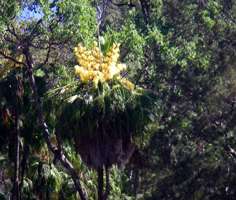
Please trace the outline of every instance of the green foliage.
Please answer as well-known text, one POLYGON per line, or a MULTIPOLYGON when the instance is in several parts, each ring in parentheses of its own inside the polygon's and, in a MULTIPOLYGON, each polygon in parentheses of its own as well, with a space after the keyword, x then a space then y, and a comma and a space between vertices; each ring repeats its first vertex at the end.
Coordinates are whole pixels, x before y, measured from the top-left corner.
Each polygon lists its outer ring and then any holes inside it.
POLYGON ((19 2, 15 0, 11 0, 6 2, 7 1, 1 0, 0 3, 0 28, 1 32, 3 28, 12 18, 14 18, 19 11, 20 5, 19 7, 19 2))
POLYGON ((103 165, 111 167, 112 164, 121 164, 125 161, 120 160, 120 154, 127 155, 131 144, 132 138, 142 135, 145 127, 156 114, 154 111, 155 106, 155 100, 156 96, 150 92, 148 92, 141 88, 129 89, 122 85, 120 79, 116 79, 103 83, 99 82, 97 88, 90 84, 81 84, 79 81, 75 82, 70 82, 75 86, 69 87, 66 91, 65 88, 70 84, 69 82, 60 88, 53 89, 50 93, 51 97, 57 97, 56 95, 64 96, 59 104, 58 117, 56 128, 56 132, 72 144, 74 143, 77 150, 80 154, 83 160, 89 167, 96 168, 103 165), (95 143, 88 149, 90 143, 95 143), (59 92, 63 90, 63 93, 59 92))
MULTIPOLYGON (((235 136, 235 63, 236 3, 232 1, 222 1, 218 0, 198 1, 187 0, 181 1, 162 0, 144 1, 113 1, 107 5, 100 27, 98 28, 96 3, 89 0, 50 1, 46 0, 30 1, 12 1, 0 1, 0 51, 10 50, 12 55, 24 54, 23 47, 29 43, 34 65, 33 70, 39 95, 43 102, 44 116, 49 125, 50 139, 54 141, 55 133, 62 134, 63 141, 62 146, 67 156, 81 177, 81 184, 86 189, 89 199, 97 199, 96 173, 85 165, 88 158, 84 155, 89 155, 96 162, 114 155, 115 147, 120 149, 121 156, 128 152, 128 148, 121 148, 136 143, 136 150, 125 170, 121 170, 116 167, 111 168, 110 181, 111 189, 109 199, 156 199, 171 200, 184 199, 209 200, 235 199, 235 185, 236 174, 235 162, 236 149, 235 136), (131 91, 124 88, 117 82, 100 85, 96 90, 90 85, 82 85, 73 75, 72 68, 75 64, 71 48, 81 41, 89 47, 97 37, 105 53, 114 42, 121 43, 121 61, 128 64, 128 73, 123 76, 128 76, 133 83, 144 88, 131 91), (93 139, 104 126, 107 134, 116 137, 121 136, 129 144, 119 144, 105 137, 95 141, 107 147, 101 156, 93 139), (21 16, 25 9, 29 10, 34 17, 24 20, 21 16), (19 38, 10 33, 7 28, 16 33, 19 38), (81 145, 81 137, 86 143, 85 147, 81 145), (123 137, 132 135, 132 141, 128 138, 123 137), (48 54, 49 44, 52 48, 48 54), (48 60, 44 61, 49 53, 48 60)), ((16 112, 20 112, 20 157, 22 164, 25 156, 27 161, 22 184, 22 199, 79 199, 72 180, 48 151, 38 125, 37 109, 33 106, 33 100, 26 69, 12 70, 0 79, 0 175, 5 181, 0 187, 0 198, 9 199, 13 177, 15 144, 14 140, 16 112), (21 107, 17 103, 17 76, 23 81, 21 107)), ((97 1, 98 5, 102 8, 102 1, 97 1)), ((114 159, 108 161, 114 164, 114 159)))
POLYGON ((61 1, 57 3, 58 9, 58 15, 63 18, 63 22, 60 25, 58 31, 59 37, 73 37, 71 38, 79 37, 75 40, 77 41, 82 41, 87 45, 91 43, 96 35, 97 26, 96 25, 96 15, 95 8, 91 7, 91 1, 87 0, 83 0, 79 2, 77 1, 68 0, 66 1, 61 1))
POLYGON ((130 12, 124 24, 117 30, 112 28, 113 27, 108 27, 105 33, 104 34, 105 41, 110 41, 110 43, 116 42, 121 43, 121 59, 125 62, 126 62, 130 69, 130 73, 131 73, 136 70, 142 68, 142 64, 144 59, 144 52, 145 40, 144 36, 141 32, 136 26, 133 22, 134 15, 134 11, 130 11, 130 12))
POLYGON ((151 111, 147 108, 154 106, 150 103, 153 102, 153 97, 150 96, 150 94, 144 94, 141 88, 136 91, 130 91, 123 87, 118 84, 116 84, 111 87, 106 84, 101 84, 97 91, 87 88, 84 94, 76 94, 67 99, 65 103, 65 107, 62 112, 61 120, 59 123, 59 130, 63 135, 68 133, 68 129, 73 125, 73 129, 69 130, 69 132, 73 132, 73 134, 84 134, 89 137, 95 134, 99 134, 98 131, 101 127, 99 126, 104 126, 105 132, 111 132, 110 134, 116 136, 120 136, 128 134, 134 134, 142 132, 143 128, 143 124, 147 123, 145 119, 151 111))

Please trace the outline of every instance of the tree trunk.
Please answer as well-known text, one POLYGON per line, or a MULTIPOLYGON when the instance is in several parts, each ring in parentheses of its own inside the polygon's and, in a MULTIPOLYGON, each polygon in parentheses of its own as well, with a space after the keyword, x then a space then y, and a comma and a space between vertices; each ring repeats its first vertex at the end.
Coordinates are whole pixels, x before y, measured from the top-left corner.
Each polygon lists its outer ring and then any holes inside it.
POLYGON ((98 175, 97 183, 98 183, 97 188, 98 192, 97 190, 98 194, 98 200, 103 200, 103 186, 104 182, 103 177, 103 168, 101 167, 102 168, 98 168, 97 171, 97 177, 98 175))
MULTIPOLYGON (((23 156, 21 163, 21 173, 20 178, 21 176, 20 184, 20 188, 22 188, 24 179, 24 175, 26 170, 27 161, 29 156, 29 146, 28 144, 24 144, 24 148, 22 158, 23 156)), ((20 199, 22 199, 21 195, 21 191, 20 194, 20 199)))
POLYGON ((20 97, 21 91, 18 91, 21 89, 20 84, 20 78, 19 80, 17 76, 16 78, 17 79, 16 83, 17 87, 16 94, 16 102, 15 107, 16 112, 15 117, 15 146, 14 165, 14 181, 12 195, 12 200, 19 200, 20 198, 20 176, 19 178, 20 172, 20 121, 19 117, 20 113, 20 97))
POLYGON ((106 165, 105 167, 105 171, 106 181, 106 189, 104 195, 104 200, 107 200, 110 193, 110 184, 109 177, 110 179, 109 174, 109 169, 106 165))
POLYGON ((109 170, 108 167, 105 167, 105 183, 106 181, 105 190, 104 192, 104 171, 103 167, 97 169, 97 178, 98 200, 107 200, 110 192, 109 174, 109 170))
POLYGON ((12 196, 12 200, 18 200, 20 199, 20 195, 19 184, 20 183, 19 172, 20 164, 19 166, 20 154, 20 141, 19 124, 19 117, 17 113, 16 116, 16 127, 15 144, 15 152, 14 169, 14 182, 12 196))
POLYGON ((149 6, 150 2, 146 0, 140 0, 140 3, 144 19, 145 24, 148 25, 149 24, 149 20, 150 16, 148 15, 150 15, 149 10, 149 6))

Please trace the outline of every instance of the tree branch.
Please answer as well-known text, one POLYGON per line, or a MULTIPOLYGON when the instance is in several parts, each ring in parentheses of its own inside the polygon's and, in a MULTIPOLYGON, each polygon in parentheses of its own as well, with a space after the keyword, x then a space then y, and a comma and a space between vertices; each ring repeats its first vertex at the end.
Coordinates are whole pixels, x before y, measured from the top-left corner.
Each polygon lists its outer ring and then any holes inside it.
POLYGON ((26 63, 18 61, 14 58, 5 54, 4 52, 0 51, 0 55, 1 55, 6 59, 10 60, 16 63, 17 64, 26 66, 26 63))
POLYGON ((35 37, 40 34, 36 32, 38 31, 37 30, 39 26, 42 22, 44 20, 40 19, 39 19, 35 25, 29 36, 27 38, 27 42, 30 41, 32 41, 34 37, 35 37))
POLYGON ((7 27, 7 31, 11 34, 18 40, 20 40, 19 36, 17 34, 13 25, 11 27, 12 27, 12 31, 11 29, 9 24, 7 27))

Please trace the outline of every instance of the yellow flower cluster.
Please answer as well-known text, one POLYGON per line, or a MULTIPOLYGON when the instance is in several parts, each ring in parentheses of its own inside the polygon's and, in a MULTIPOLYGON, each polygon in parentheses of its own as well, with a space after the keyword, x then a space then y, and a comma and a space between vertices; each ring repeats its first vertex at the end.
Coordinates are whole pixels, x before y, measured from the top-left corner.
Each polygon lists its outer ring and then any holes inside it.
MULTIPOLYGON (((80 44, 79 43, 77 47, 75 47, 74 51, 77 61, 78 62, 80 66, 76 65, 75 68, 75 74, 79 76, 82 82, 86 83, 87 82, 91 81, 93 82, 96 87, 98 83, 99 82, 103 82, 108 81, 116 77, 120 80, 120 72, 126 69, 126 65, 121 63, 118 63, 119 53, 119 44, 113 44, 113 45, 106 55, 103 55, 103 54, 99 48, 97 42, 94 42, 94 44, 91 50, 86 49, 85 47, 80 44)), ((134 89, 134 85, 128 80, 123 78, 121 82, 125 87, 131 90, 134 89)))

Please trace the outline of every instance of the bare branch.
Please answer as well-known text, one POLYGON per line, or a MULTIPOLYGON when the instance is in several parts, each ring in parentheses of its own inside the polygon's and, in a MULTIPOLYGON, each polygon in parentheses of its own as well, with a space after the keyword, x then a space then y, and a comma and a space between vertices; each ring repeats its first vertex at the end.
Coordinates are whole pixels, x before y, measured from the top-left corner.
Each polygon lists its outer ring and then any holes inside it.
POLYGON ((13 44, 16 44, 17 42, 13 40, 9 37, 5 36, 4 39, 6 41, 13 44))
POLYGON ((19 36, 17 34, 13 25, 12 24, 10 28, 10 25, 7 26, 7 31, 12 35, 18 40, 20 40, 19 36))
POLYGON ((23 62, 18 61, 14 58, 5 54, 4 52, 0 51, 0 55, 1 55, 6 59, 10 60, 16 63, 17 64, 26 66, 27 65, 23 62))

